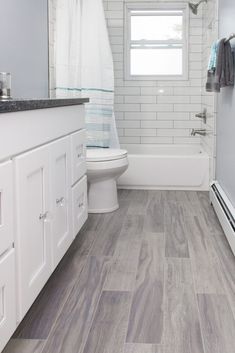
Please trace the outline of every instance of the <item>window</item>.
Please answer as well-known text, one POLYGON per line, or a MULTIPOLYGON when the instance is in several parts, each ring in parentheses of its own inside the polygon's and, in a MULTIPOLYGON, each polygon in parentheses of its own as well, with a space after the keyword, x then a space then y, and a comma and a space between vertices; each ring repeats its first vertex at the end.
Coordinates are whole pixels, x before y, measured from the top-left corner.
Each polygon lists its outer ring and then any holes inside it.
POLYGON ((125 70, 127 79, 187 79, 187 57, 188 53, 187 46, 187 37, 188 27, 187 23, 188 7, 184 4, 166 4, 162 5, 158 4, 139 4, 127 3, 125 11, 126 26, 125 31, 125 70))

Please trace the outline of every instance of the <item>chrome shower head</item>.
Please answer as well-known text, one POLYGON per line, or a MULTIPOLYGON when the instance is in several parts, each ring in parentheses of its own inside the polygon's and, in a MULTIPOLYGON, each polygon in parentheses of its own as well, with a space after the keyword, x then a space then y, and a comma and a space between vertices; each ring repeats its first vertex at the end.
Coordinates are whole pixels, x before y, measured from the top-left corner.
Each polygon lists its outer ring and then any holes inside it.
POLYGON ((189 2, 189 7, 194 15, 197 15, 198 11, 198 9, 199 5, 203 2, 206 2, 207 4, 207 0, 201 0, 196 4, 189 2))
POLYGON ((191 10, 193 14, 197 15, 198 5, 197 4, 189 3, 189 7, 191 10))

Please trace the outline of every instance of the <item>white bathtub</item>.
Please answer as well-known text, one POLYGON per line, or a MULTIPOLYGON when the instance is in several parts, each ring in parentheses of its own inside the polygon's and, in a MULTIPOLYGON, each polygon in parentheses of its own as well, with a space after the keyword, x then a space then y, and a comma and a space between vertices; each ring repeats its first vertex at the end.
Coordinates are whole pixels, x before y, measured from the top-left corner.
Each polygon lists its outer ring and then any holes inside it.
POLYGON ((198 145, 133 145, 124 146, 128 151, 129 166, 126 172, 119 178, 118 183, 119 187, 123 188, 144 189, 163 189, 168 190, 172 189, 179 190, 209 190, 209 157, 207 153, 203 151, 202 147, 198 145))

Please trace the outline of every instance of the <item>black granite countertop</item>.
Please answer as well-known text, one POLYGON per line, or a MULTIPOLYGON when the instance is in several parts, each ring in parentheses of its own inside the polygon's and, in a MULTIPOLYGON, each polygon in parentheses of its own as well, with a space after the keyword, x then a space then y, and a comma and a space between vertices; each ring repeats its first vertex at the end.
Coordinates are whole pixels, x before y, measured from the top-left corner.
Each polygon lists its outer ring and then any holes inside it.
POLYGON ((0 101, 0 113, 6 113, 22 111, 40 109, 59 107, 67 106, 78 105, 89 102, 89 98, 60 98, 56 99, 46 98, 44 99, 13 99, 5 101, 0 101))

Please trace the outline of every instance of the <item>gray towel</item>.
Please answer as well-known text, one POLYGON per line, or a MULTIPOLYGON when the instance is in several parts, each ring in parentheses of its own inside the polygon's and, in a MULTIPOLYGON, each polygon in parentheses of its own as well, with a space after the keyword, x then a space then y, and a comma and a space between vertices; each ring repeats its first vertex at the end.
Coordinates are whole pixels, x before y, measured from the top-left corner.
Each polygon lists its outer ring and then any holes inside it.
POLYGON ((209 92, 220 92, 220 89, 218 81, 218 77, 216 77, 215 72, 215 70, 209 70, 208 69, 207 74, 206 91, 209 92))
POLYGON ((211 92, 220 92, 221 87, 234 86, 234 62, 233 55, 231 47, 230 42, 223 38, 218 42, 217 51, 217 55, 216 66, 215 70, 208 70, 206 87, 206 91, 211 92))

